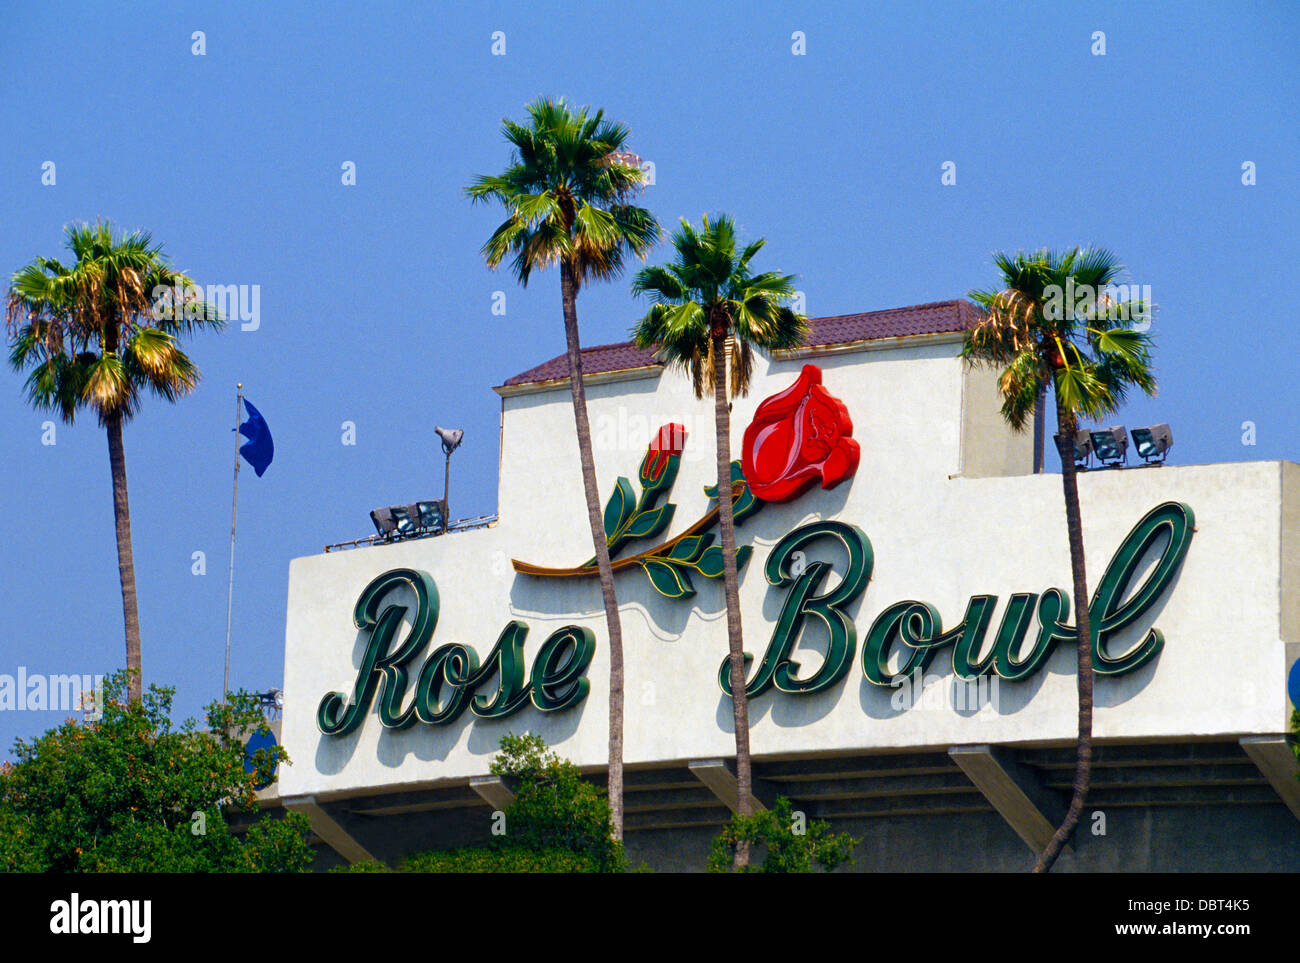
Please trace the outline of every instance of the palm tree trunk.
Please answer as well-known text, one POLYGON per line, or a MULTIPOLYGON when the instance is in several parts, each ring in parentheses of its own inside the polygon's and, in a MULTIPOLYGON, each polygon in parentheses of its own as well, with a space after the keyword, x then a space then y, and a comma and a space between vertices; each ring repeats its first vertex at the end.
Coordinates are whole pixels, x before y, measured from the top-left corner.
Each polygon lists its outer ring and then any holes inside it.
POLYGON ((1046 389, 1044 388, 1039 391, 1035 405, 1034 411, 1033 434, 1033 473, 1038 474, 1044 472, 1045 452, 1045 397, 1046 389))
POLYGON ((127 695, 131 701, 142 697, 142 660, 126 474, 122 434, 121 414, 111 414, 106 421, 112 480, 115 523, 126 642, 127 667, 130 672, 127 695))
POLYGON ((1078 706, 1077 755, 1072 797, 1064 819, 1038 859, 1033 871, 1037 873, 1049 872, 1080 819, 1090 784, 1092 759, 1093 673, 1086 573, 1076 470, 1073 455, 1073 441, 1077 423, 1073 412, 1068 412, 1057 393, 1056 402, 1060 453, 1070 555, 1072 571, 1076 630, 1078 706))
MULTIPOLYGON (((733 504, 731 499, 730 414, 726 390, 725 336, 715 331, 712 335, 713 347, 713 383, 714 387, 719 520, 726 606, 735 740, 738 802, 737 810, 740 815, 750 815, 752 811, 752 776, 742 627, 739 603, 733 504)), ((749 859, 749 843, 742 841, 737 846, 733 868, 746 867, 749 859)))
POLYGON ((561 261, 562 296, 569 371, 584 490, 607 624, 610 655, 608 796, 611 812, 614 839, 623 839, 624 656, 621 626, 610 558, 599 500, 582 371, 578 325, 576 311, 576 286, 571 267, 567 261, 561 261))

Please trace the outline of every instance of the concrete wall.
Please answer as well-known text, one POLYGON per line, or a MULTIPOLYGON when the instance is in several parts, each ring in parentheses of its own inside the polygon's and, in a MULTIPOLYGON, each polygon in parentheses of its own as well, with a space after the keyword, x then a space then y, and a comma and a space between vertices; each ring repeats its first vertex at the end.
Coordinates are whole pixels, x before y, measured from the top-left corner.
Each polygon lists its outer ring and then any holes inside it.
MULTIPOLYGON (((961 474, 965 477, 982 477, 1029 474, 1033 471, 1033 419, 1021 433, 1008 431, 1001 414, 1002 399, 997 387, 999 372, 986 366, 966 369, 963 374, 961 474)), ((1054 418, 1045 434, 1045 446, 1052 444, 1054 418)))
MULTIPOLYGON (((1135 807, 1108 811, 1105 836, 1079 835, 1078 849, 1061 855, 1054 872, 1293 872, 1300 863, 1300 837, 1293 814, 1281 805, 1231 806, 1135 807)), ((841 871, 868 872, 1023 872, 1033 867, 1034 855, 999 816, 990 812, 835 821, 833 831, 850 833, 861 841, 855 850, 853 862, 841 871)), ((627 852, 633 866, 643 863, 657 871, 704 871, 714 831, 697 829, 639 833, 628 837, 627 852)), ((1088 832, 1089 821, 1085 818, 1080 834, 1088 832)))

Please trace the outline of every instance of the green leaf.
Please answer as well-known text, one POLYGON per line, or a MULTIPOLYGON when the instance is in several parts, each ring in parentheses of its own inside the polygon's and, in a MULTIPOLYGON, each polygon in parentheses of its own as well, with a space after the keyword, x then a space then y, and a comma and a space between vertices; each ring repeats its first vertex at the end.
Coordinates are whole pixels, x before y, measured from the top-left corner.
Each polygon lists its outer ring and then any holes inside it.
POLYGON ((667 598, 683 598, 696 594, 693 586, 687 574, 668 562, 649 557, 638 562, 648 576, 655 589, 667 598))
MULTIPOLYGON (((723 559, 721 546, 714 546, 707 549, 693 567, 709 578, 715 579, 723 577, 723 559)), ((752 546, 742 546, 737 549, 736 556, 736 565, 738 573, 743 568, 752 551, 752 546)))
POLYGON ((735 524, 740 524, 762 507, 763 502, 754 495, 746 483, 741 493, 733 503, 733 520, 735 524))
POLYGON ((1125 357, 1135 357, 1141 352, 1147 339, 1144 333, 1133 330, 1116 328, 1100 332, 1097 336, 1096 343, 1099 350, 1104 353, 1121 355, 1125 357))
MULTIPOLYGON (((731 481, 733 482, 744 480, 743 468, 740 460, 733 460, 730 465, 731 471, 731 481)), ((716 499, 718 486, 714 484, 704 487, 704 493, 711 499, 716 499)))
POLYGON ((635 501, 630 480, 621 476, 616 483, 615 490, 607 503, 604 513, 604 528, 606 536, 613 548, 614 541, 630 518, 635 505, 635 501))
POLYGON ((708 578, 720 578, 723 574, 723 561, 720 546, 713 546, 704 552, 695 567, 708 578))
POLYGON ((638 510, 646 510, 658 500, 662 494, 670 489, 675 481, 679 469, 681 455, 670 455, 658 479, 650 482, 645 481, 647 465, 652 456, 652 452, 648 450, 638 468, 638 476, 641 481, 642 493, 638 506, 638 510))
POLYGON ((670 551, 667 557, 674 560, 688 562, 696 562, 700 554, 711 545, 715 537, 712 533, 705 533, 684 538, 677 542, 670 551))
MULTIPOLYGON (((763 502, 754 495, 750 489, 744 475, 741 460, 731 461, 731 479, 733 484, 738 481, 745 483, 741 493, 733 499, 733 515, 735 524, 739 524, 752 515, 762 507, 763 502)), ((705 495, 711 499, 717 499, 717 484, 704 487, 705 495)))
POLYGON ((640 513, 633 518, 624 534, 626 538, 644 538, 656 535, 668 526, 675 512, 675 505, 669 504, 651 510, 640 513))

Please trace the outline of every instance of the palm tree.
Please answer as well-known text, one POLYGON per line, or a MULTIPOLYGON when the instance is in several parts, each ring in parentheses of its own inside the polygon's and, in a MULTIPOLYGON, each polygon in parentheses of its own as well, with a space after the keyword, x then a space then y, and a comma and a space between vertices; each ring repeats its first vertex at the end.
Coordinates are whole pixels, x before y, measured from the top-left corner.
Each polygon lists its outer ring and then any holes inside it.
MULTIPOLYGON (((677 256, 672 264, 640 270, 633 281, 633 294, 650 296, 654 304, 633 330, 638 346, 660 345, 660 355, 671 365, 689 371, 697 399, 714 394, 719 521, 727 616, 731 686, 737 759, 738 812, 751 815, 752 782, 742 625, 740 615, 732 498, 723 495, 732 490, 729 396, 748 394, 754 347, 766 351, 796 347, 807 337, 806 320, 784 305, 793 296, 793 277, 770 272, 753 275, 748 264, 766 241, 759 239, 738 252, 733 219, 723 214, 711 222, 706 215, 699 232, 684 219, 672 240, 677 256)), ((737 868, 747 863, 747 847, 740 846, 736 854, 737 868)))
POLYGON ((528 106, 529 123, 525 125, 503 119, 503 134, 513 147, 511 165, 500 175, 478 177, 466 192, 474 202, 498 200, 509 214, 481 249, 489 267, 495 269, 511 253, 511 267, 520 284, 526 286, 533 270, 559 264, 567 355, 583 485, 609 637, 610 663, 608 795, 616 840, 623 836, 623 741, 624 663, 621 625, 597 487, 583 377, 576 304, 577 292, 588 279, 608 280, 620 275, 627 252, 643 258, 659 237, 659 225, 649 211, 627 203, 643 183, 643 171, 629 163, 623 148, 630 129, 603 119, 603 111, 571 107, 564 101, 541 98, 528 106))
POLYGON ((1037 861, 1033 872, 1048 872, 1079 821, 1090 783, 1092 758, 1093 674, 1085 560, 1073 444, 1081 415, 1097 421, 1118 410, 1132 386, 1152 395, 1157 387, 1150 365, 1150 337, 1130 325, 1152 307, 1137 301, 1119 303, 1105 291, 1123 272, 1114 255, 1104 247, 1064 252, 997 253, 993 259, 1002 276, 999 288, 972 292, 971 298, 986 314, 967 335, 962 355, 969 364, 1002 368, 998 386, 1003 399, 1001 413, 1013 430, 1023 430, 1031 422, 1037 401, 1051 387, 1055 395, 1057 430, 1076 615, 1078 714, 1077 756, 1072 798, 1065 817, 1037 861))
POLYGON ((65 244, 76 259, 69 265, 40 256, 13 275, 8 293, 6 318, 12 368, 31 371, 25 383, 29 402, 36 409, 57 412, 70 425, 79 409, 92 408, 107 431, 124 621, 130 699, 140 699, 142 689, 141 648, 122 429, 138 410, 145 388, 171 403, 193 390, 200 372, 178 346, 178 336, 225 324, 214 309, 201 299, 172 304, 175 291, 193 291, 191 279, 171 268, 148 232, 138 231, 114 237, 110 223, 68 225, 65 244))

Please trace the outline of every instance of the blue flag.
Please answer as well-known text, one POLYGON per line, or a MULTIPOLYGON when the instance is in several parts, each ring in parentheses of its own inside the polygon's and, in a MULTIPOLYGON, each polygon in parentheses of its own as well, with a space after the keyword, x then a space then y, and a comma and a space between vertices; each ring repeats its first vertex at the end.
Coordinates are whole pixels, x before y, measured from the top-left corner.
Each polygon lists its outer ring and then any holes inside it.
POLYGON ((257 476, 261 477, 273 460, 274 448, 271 434, 265 420, 258 410, 245 399, 243 403, 248 413, 248 420, 239 426, 239 433, 250 439, 239 448, 239 452, 253 468, 257 476))

